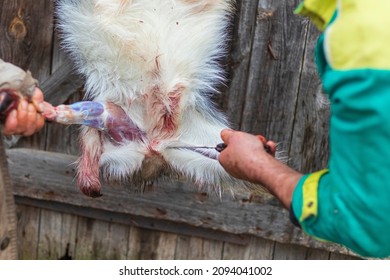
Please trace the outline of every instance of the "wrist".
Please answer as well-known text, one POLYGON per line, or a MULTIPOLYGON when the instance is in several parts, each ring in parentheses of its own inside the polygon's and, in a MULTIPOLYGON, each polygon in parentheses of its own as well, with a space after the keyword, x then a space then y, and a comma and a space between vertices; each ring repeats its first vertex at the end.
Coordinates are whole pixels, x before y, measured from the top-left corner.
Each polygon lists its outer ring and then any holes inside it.
POLYGON ((266 160, 262 161, 260 165, 257 166, 257 171, 253 172, 255 179, 254 181, 262 185, 269 190, 272 194, 278 198, 287 209, 291 208, 290 207, 294 190, 303 174, 296 171, 269 155, 265 155, 266 160))

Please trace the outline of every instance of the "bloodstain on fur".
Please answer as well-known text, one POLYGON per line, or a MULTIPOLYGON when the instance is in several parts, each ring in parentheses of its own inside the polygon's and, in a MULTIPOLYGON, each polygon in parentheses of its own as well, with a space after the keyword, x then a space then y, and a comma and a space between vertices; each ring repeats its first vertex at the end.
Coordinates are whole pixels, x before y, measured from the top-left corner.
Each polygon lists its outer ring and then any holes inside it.
POLYGON ((145 96, 146 113, 149 117, 144 119, 150 119, 148 132, 148 136, 152 139, 166 139, 174 137, 178 127, 180 111, 180 104, 181 96, 185 88, 184 86, 180 85, 176 85, 173 89, 166 94, 163 92, 159 86, 154 86, 145 96))
POLYGON ((84 131, 81 143, 82 156, 80 158, 78 162, 77 182, 80 187, 81 191, 86 195, 92 197, 101 197, 101 184, 99 180, 99 173, 100 169, 99 164, 100 158, 102 154, 102 149, 101 136, 99 131, 88 128, 84 131), (86 139, 97 139, 95 138, 89 138, 92 134, 98 134, 99 143, 94 143, 97 141, 92 141, 90 142, 84 140, 86 139))

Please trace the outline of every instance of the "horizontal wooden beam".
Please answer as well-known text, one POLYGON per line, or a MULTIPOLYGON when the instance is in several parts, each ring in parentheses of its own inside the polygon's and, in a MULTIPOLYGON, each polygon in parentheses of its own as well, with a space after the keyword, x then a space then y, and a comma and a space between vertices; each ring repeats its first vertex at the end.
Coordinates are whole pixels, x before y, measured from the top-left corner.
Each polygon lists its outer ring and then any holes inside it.
POLYGON ((76 73, 72 63, 68 60, 67 60, 46 80, 40 85, 43 91, 45 96, 45 100, 55 106, 62 104, 82 86, 84 82, 81 76, 76 73))
POLYGON ((229 194, 225 194, 219 197, 201 192, 195 187, 185 182, 166 180, 160 181, 147 187, 143 193, 137 192, 135 187, 130 185, 124 187, 103 185, 103 197, 94 199, 87 197, 78 190, 74 183, 75 169, 74 163, 76 159, 74 156, 37 150, 23 149, 12 149, 7 151, 10 173, 14 183, 14 191, 17 203, 70 213, 92 218, 122 223, 151 229, 203 237, 237 243, 245 243, 251 235, 283 243, 296 244, 345 254, 349 252, 343 248, 333 244, 316 241, 291 224, 287 213, 272 196, 254 197, 249 194, 239 194, 234 198, 229 194))

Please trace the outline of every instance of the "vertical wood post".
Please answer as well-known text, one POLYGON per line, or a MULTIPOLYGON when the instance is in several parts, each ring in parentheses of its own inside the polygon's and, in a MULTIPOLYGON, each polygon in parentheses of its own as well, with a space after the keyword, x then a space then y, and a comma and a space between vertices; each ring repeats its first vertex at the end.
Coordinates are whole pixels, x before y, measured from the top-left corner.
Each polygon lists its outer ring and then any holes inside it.
POLYGON ((13 193, 12 188, 12 182, 10 178, 3 141, 3 136, 0 131, 0 259, 17 259, 17 231, 16 210, 15 206, 13 193))

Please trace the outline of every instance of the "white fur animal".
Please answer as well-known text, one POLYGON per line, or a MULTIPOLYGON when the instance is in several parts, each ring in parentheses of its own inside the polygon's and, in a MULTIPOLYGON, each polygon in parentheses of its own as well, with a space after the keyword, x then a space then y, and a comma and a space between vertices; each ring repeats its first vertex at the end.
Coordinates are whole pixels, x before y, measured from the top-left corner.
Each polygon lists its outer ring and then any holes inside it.
MULTIPOLYGON (((78 164, 78 185, 85 194, 95 197, 101 195, 99 178, 101 169, 106 179, 146 181, 151 180, 161 175, 176 174, 190 179, 200 186, 212 186, 219 190, 226 186, 241 187, 246 184, 232 178, 223 170, 218 161, 189 150, 168 148, 178 146, 214 146, 221 142, 220 131, 228 126, 222 113, 215 108, 210 100, 210 96, 217 92, 216 88, 224 79, 223 72, 217 61, 226 54, 227 28, 233 9, 233 0, 60 0, 58 6, 59 28, 61 32, 64 46, 74 60, 78 71, 86 77, 86 87, 87 97, 95 101, 113 104, 120 107, 119 117, 129 118, 135 125, 137 137, 125 137, 120 144, 103 132, 89 127, 83 127, 81 135, 82 147, 82 154, 78 164)), ((217 156, 217 151, 203 151, 213 153, 212 158, 217 156)))

